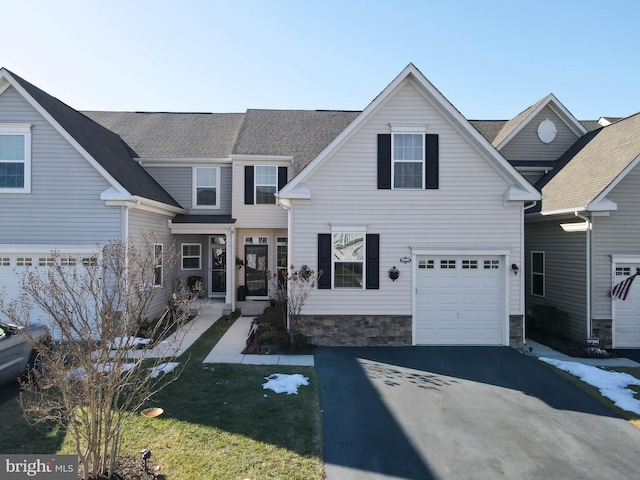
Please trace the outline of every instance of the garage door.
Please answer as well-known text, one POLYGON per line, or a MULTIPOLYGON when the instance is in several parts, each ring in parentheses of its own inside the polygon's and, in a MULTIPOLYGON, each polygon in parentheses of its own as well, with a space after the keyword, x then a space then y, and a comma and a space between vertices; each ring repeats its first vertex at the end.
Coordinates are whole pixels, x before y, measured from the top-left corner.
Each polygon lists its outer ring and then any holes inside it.
MULTIPOLYGON (((53 256, 51 251, 63 252, 56 248, 46 250, 44 246, 42 250, 16 251, 4 251, 0 250, 0 290, 5 292, 5 301, 10 301, 17 298, 20 293, 20 282, 21 274, 32 268, 45 269, 55 263, 59 263, 70 268, 81 268, 87 262, 94 262, 95 260, 90 253, 85 254, 73 253, 57 253, 53 256)), ((30 315, 32 321, 49 325, 49 315, 41 309, 33 308, 30 315)), ((0 313, 0 318, 7 320, 5 316, 0 313)))
MULTIPOLYGON (((613 339, 615 348, 640 348, 640 279, 636 278, 631 285, 626 300, 613 298, 614 306, 614 335, 613 339)), ((640 268, 640 264, 616 264, 615 285, 622 281, 626 278, 635 273, 637 268, 640 268)))
POLYGON ((504 257, 496 256, 475 257, 473 256, 442 257, 418 256, 415 331, 414 344, 430 345, 503 345, 505 317, 505 291, 504 282, 505 272, 504 257))

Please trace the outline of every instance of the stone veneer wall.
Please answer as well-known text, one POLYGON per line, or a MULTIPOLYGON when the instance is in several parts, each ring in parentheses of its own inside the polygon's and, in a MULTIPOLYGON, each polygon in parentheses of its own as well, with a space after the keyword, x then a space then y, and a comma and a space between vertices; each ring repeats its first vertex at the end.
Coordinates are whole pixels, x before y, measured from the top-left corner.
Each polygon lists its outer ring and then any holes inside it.
POLYGON ((412 316, 408 315, 386 316, 362 315, 303 315, 300 321, 299 330, 305 335, 311 338, 311 342, 316 345, 327 346, 404 346, 412 344, 412 316))
POLYGON ((592 319, 592 328, 594 337, 598 337, 600 342, 599 344, 599 348, 608 349, 612 348, 612 319, 592 319))
POLYGON ((509 320, 509 345, 513 348, 522 351, 523 349, 523 329, 524 315, 510 315, 509 320))

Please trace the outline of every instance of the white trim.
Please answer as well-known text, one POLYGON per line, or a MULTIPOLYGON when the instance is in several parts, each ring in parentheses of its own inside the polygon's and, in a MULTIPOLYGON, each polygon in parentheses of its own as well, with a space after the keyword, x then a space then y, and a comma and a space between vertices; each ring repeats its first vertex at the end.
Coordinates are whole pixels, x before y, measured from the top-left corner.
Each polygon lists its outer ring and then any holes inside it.
POLYGON ((253 186, 254 192, 253 190, 254 205, 273 205, 277 204, 278 182, 279 173, 278 170, 278 165, 268 164, 257 164, 253 166, 254 168, 253 186), (257 190, 259 185, 269 187, 273 187, 276 189, 272 195, 274 199, 274 203, 258 203, 257 194, 258 194, 257 190), (257 169, 260 168, 264 168, 275 169, 275 184, 267 184, 263 183, 259 184, 257 180, 258 176, 257 169))
POLYGON ((422 131, 415 131, 398 130, 394 131, 392 126, 391 143, 391 190, 424 190, 426 185, 426 174, 425 176, 426 168, 426 142, 425 133, 422 131), (421 139, 421 148, 422 158, 419 160, 401 160, 395 158, 395 135, 407 135, 416 136, 421 139), (395 182, 395 168, 397 163, 407 163, 420 164, 420 175, 421 183, 420 187, 396 187, 395 182))
MULTIPOLYGON (((620 182, 626 175, 640 163, 640 154, 634 158, 612 182, 597 196, 590 203, 590 205, 600 204, 604 202, 605 198, 620 182)), ((615 205, 612 201, 611 203, 615 205)))
POLYGON ((366 230, 358 230, 354 229, 348 230, 333 230, 332 227, 331 238, 331 273, 332 271, 331 286, 331 290, 366 290, 366 262, 367 258, 366 255, 367 239, 366 230), (334 254, 335 248, 335 243, 334 236, 337 234, 346 234, 348 233, 356 235, 361 234, 362 236, 362 257, 360 261, 340 261, 336 260, 336 255, 334 254), (362 263, 361 287, 336 287, 335 284, 336 269, 335 267, 336 263, 362 263))
POLYGON ((217 210, 221 209, 220 202, 221 193, 220 195, 221 174, 220 167, 216 166, 194 166, 192 169, 192 209, 213 209, 217 210), (197 182, 197 171, 206 169, 207 170, 214 170, 216 175, 215 182, 216 195, 215 200, 215 205, 197 205, 197 191, 199 187, 206 187, 211 188, 211 185, 199 186, 197 182))
POLYGON ((0 95, 2 95, 11 85, 11 83, 5 78, 0 77, 0 95))
POLYGON ((151 167, 184 167, 186 166, 191 167, 195 165, 202 166, 208 166, 229 165, 232 163, 230 158, 187 158, 139 157, 133 159, 142 166, 151 167))
POLYGON ((172 235, 183 234, 181 235, 190 234, 205 234, 207 235, 226 234, 233 228, 233 224, 222 224, 200 223, 173 223, 171 219, 168 222, 168 227, 172 235))
POLYGON ((67 254, 86 254, 93 253, 100 254, 103 246, 98 244, 89 246, 85 245, 45 245, 47 244, 37 245, 7 244, 5 245, 0 245, 0 253, 5 254, 32 254, 56 252, 67 254))
POLYGON ((580 137, 588 132, 583 125, 566 109, 553 94, 549 94, 540 103, 526 118, 521 121, 517 127, 512 130, 509 135, 502 140, 498 146, 496 146, 496 150, 500 151, 527 125, 547 106, 556 114, 571 131, 579 137, 580 137))
POLYGON ((248 165, 264 163, 265 161, 272 162, 276 162, 284 164, 292 164, 294 160, 294 156, 272 155, 257 155, 235 154, 231 154, 230 158, 232 162, 240 161, 243 162, 247 162, 248 165))

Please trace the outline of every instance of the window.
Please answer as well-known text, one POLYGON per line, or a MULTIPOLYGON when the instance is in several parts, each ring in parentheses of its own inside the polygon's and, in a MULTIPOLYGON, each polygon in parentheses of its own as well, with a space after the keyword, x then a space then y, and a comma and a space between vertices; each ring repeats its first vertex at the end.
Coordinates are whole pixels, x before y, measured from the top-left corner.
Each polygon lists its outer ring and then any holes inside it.
POLYGON ((0 192, 7 193, 26 193, 30 192, 31 141, 30 134, 30 130, 31 126, 27 124, 0 124, 0 192))
POLYGON ((456 267, 456 260, 441 260, 440 263, 440 268, 443 269, 455 269, 456 267))
POLYGON ((215 167, 194 167, 193 172, 194 193, 193 204, 194 208, 219 208, 219 168, 215 167))
POLYGON ((392 150, 393 188, 400 189, 419 189, 423 188, 424 155, 424 134, 411 134, 397 133, 393 135, 393 146, 392 150))
POLYGON ((334 283, 334 288, 363 288, 364 265, 365 251, 363 233, 333 233, 333 261, 334 283))
POLYGON ((545 267, 544 252, 531 252, 531 291, 532 295, 544 297, 545 293, 544 284, 544 269, 545 267))
POLYGON ((0 266, 5 267, 9 267, 11 263, 10 262, 10 258, 8 257, 0 257, 0 266))
POLYGON ((478 264, 477 260, 462 260, 462 269, 476 269, 478 268, 478 264))
POLYGON ((288 243, 288 237, 277 237, 276 242, 277 242, 276 247, 277 272, 278 274, 277 279, 279 288, 285 285, 287 277, 288 269, 288 261, 287 257, 288 243))
POLYGON ((484 260, 484 269, 499 269, 500 265, 500 261, 498 260, 484 260))
POLYGON ((201 270, 201 244, 182 244, 182 270, 201 270))
POLYGON ((154 244, 154 260, 155 264, 154 279, 154 285, 160 286, 163 285, 163 244, 154 244))
POLYGON ((55 265, 55 261, 53 257, 39 257, 38 261, 38 265, 41 266, 53 266, 55 265))
POLYGON ((25 267, 32 266, 33 262, 32 258, 26 257, 18 257, 16 260, 16 266, 21 267, 25 267))
POLYGON ((77 258, 75 257, 61 257, 60 260, 60 265, 64 267, 72 267, 77 265, 77 258))
POLYGON ((274 194, 277 192, 278 184, 278 174, 276 166, 255 166, 255 204, 276 204, 276 198, 274 194))

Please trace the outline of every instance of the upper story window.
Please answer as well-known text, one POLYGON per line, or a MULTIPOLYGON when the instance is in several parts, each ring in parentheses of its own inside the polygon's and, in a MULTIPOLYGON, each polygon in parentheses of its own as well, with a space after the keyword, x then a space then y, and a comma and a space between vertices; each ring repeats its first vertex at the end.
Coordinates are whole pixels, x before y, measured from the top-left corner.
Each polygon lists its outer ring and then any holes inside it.
POLYGON ((255 166, 255 198, 256 204, 276 204, 276 199, 275 194, 278 189, 278 177, 277 166, 255 166))
POLYGON ((398 189, 422 189, 424 176, 424 134, 395 133, 393 136, 392 158, 393 180, 393 188, 398 189))
POLYGON ((27 124, 0 124, 0 193, 30 193, 31 152, 31 126, 27 124))
POLYGON ((220 172, 218 167, 195 167, 193 170, 193 183, 194 187, 193 196, 193 208, 219 208, 220 176, 220 172))

